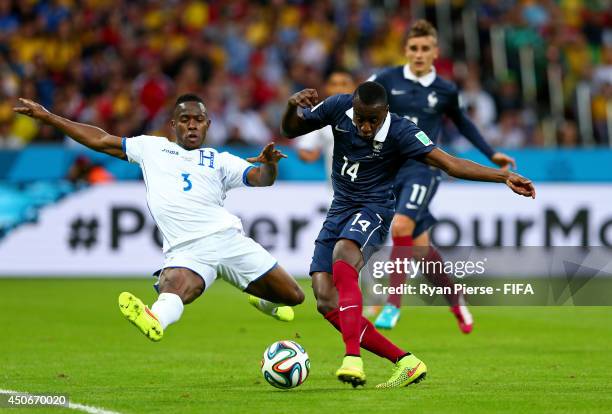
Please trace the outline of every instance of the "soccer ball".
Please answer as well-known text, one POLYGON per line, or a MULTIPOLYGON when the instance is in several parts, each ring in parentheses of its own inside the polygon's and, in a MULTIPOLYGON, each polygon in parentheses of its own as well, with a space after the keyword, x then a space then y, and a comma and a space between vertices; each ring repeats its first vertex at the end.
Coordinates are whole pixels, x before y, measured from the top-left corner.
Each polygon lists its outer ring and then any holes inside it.
POLYGON ((310 361, 308 355, 302 346, 293 341, 288 340, 284 340, 273 343, 265 351, 261 363, 261 370, 264 377, 268 383, 275 387, 283 389, 288 389, 296 387, 304 382, 308 376, 310 368, 310 361))

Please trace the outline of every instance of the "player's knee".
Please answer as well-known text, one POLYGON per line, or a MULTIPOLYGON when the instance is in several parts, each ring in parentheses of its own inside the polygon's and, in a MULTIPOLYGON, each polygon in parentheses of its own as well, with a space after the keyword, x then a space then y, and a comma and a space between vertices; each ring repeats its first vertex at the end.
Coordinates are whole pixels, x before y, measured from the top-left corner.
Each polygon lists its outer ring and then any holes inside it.
POLYGON ((180 296, 184 304, 188 304, 192 302, 200 296, 201 296, 204 290, 203 284, 199 284, 193 283, 186 287, 179 296, 180 296))
POLYGON ((391 230, 392 237, 400 237, 411 236, 414 231, 415 225, 414 221, 410 218, 406 216, 397 214, 392 221, 391 230))
POLYGON ((192 302, 204 292, 204 283, 202 279, 196 275, 190 274, 180 270, 175 270, 173 271, 165 271, 161 276, 159 288, 161 293, 173 293, 179 296, 184 304, 188 304, 192 302))
POLYGON ((358 245, 354 242, 350 240, 344 239, 340 239, 336 244, 334 248, 333 255, 333 262, 341 260, 349 264, 355 268, 359 270, 364 264, 363 257, 360 249, 358 245))
POLYGON ((362 256, 353 256, 339 255, 336 257, 334 257, 334 264, 338 261, 343 261, 349 264, 358 271, 362 270, 361 269, 364 265, 365 264, 362 256))

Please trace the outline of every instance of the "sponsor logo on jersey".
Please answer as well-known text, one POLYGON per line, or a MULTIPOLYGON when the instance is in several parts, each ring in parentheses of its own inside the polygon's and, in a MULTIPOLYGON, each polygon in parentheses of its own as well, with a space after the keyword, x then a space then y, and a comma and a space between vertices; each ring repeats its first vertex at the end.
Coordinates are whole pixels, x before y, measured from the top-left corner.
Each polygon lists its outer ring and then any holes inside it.
POLYGON ((351 131, 345 130, 340 128, 339 125, 335 125, 334 129, 339 132, 343 133, 347 133, 351 131))
POLYGON ((179 155, 178 151, 169 149, 164 149, 166 148, 162 149, 162 153, 163 152, 173 155, 179 155))
POLYGON ((391 91, 391 95, 402 95, 406 93, 406 91, 404 90, 400 90, 392 88, 391 91))

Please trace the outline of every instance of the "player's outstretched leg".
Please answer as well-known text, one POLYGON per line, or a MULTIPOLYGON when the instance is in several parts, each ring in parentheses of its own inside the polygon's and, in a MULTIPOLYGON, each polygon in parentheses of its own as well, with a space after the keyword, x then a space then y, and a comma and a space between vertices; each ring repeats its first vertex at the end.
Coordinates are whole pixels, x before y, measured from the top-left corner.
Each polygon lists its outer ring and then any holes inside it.
POLYGON ((272 317, 280 321, 287 322, 291 322, 294 318, 294 312, 291 306, 282 306, 277 303, 274 303, 257 297, 253 295, 249 295, 248 299, 250 304, 263 313, 272 317))
MULTIPOLYGON (((444 271, 444 266, 435 264, 439 262, 443 263, 443 260, 438 251, 433 245, 430 245, 424 260, 426 266, 424 266, 423 276, 434 286, 439 287, 449 287, 453 290, 454 283, 449 276, 444 271)), ((463 296, 459 294, 445 295, 451 310, 457 321, 458 326, 462 333, 467 334, 471 333, 473 329, 473 318, 466 305, 463 296)))
MULTIPOLYGON (((375 326, 380 329, 393 329, 396 325, 400 317, 400 311, 402 299, 402 295, 398 293, 394 293, 388 295, 387 302, 374 322, 375 326)), ((394 262, 398 259, 402 260, 411 258, 410 249, 412 246, 412 236, 396 236, 392 237, 393 245, 390 261, 394 262)), ((397 288, 393 291, 400 291, 396 289, 406 282, 406 275, 403 273, 392 272, 389 276, 389 287, 397 288)))
POLYGON ((140 329, 143 334, 153 341, 160 341, 163 336, 163 329, 161 324, 157 318, 145 304, 138 298, 134 295, 128 292, 122 292, 119 296, 118 301, 120 310, 127 319, 137 327, 140 329))
POLYGON ((122 313, 149 338, 154 341, 158 341, 162 339, 165 330, 169 325, 178 321, 182 314, 185 304, 189 304, 202 294, 205 288, 204 280, 197 274, 189 269, 180 267, 168 267, 161 272, 159 283, 159 295, 157 301, 149 308, 138 298, 126 291, 119 296, 119 305, 122 313))
MULTIPOLYGON (((395 214, 392 225, 393 248, 390 260, 415 258, 417 260, 422 260, 430 265, 424 267, 423 275, 433 286, 453 288, 454 284, 450 276, 443 271, 444 267, 434 264, 443 260, 436 248, 430 243, 429 232, 425 230, 417 230, 419 234, 412 238, 417 224, 413 219, 403 214, 395 214)), ((399 319, 402 296, 398 294, 390 294, 384 307, 375 321, 375 327, 383 329, 392 329, 399 319)), ((468 334, 473 330, 473 318, 467 307, 462 295, 447 295, 446 298, 449 303, 450 309, 456 319, 461 332, 468 334)), ((390 273, 389 287, 398 287, 406 281, 406 274, 390 273)))
POLYGON ((265 275, 250 283, 244 291, 250 293, 249 302, 260 311, 278 320, 288 322, 294 320, 294 312, 292 307, 303 302, 304 298, 304 293, 294 279, 280 266, 278 264, 265 274, 265 275), (284 307, 280 304, 289 305, 284 307))
POLYGON ((409 385, 418 383, 424 379, 425 379, 427 372, 427 368, 424 362, 413 355, 407 355, 399 360, 396 364, 391 377, 385 382, 378 384, 375 388, 395 388, 404 387, 409 385))
MULTIPOLYGON (((402 360, 401 366, 405 365, 412 355, 398 347, 382 335, 374 326, 370 321, 362 316, 360 328, 360 344, 361 348, 365 349, 397 365, 402 360)), ((324 272, 316 272, 312 274, 312 286, 317 302, 317 309, 331 325, 341 332, 340 319, 340 313, 338 305, 338 293, 333 283, 331 274, 324 272)), ((349 358, 346 362, 361 368, 363 370, 362 365, 349 358)))

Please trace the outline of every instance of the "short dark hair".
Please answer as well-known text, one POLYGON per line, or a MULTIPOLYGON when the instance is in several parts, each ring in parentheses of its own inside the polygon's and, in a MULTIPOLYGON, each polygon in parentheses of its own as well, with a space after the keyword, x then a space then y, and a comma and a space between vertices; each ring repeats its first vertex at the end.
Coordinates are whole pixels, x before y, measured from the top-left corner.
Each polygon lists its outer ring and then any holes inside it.
POLYGON ((387 94, 385 88, 380 84, 376 82, 372 81, 366 81, 358 86, 353 95, 353 99, 358 99, 364 104, 369 106, 372 105, 387 105, 388 103, 387 94))
POLYGON ((406 35, 406 41, 412 38, 419 37, 424 37, 431 36, 437 39, 437 31, 433 25, 428 21, 423 19, 419 19, 411 26, 406 35))
POLYGON ((179 105, 186 102, 198 102, 204 104, 204 103, 203 99, 198 96, 198 95, 190 93, 185 94, 181 95, 177 98, 175 105, 175 108, 179 105))

